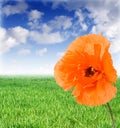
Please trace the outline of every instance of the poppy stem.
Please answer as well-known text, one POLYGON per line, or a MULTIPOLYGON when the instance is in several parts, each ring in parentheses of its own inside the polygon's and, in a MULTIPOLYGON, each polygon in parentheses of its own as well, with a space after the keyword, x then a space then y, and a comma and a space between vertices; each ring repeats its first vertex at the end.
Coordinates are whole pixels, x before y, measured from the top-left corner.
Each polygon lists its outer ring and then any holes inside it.
POLYGON ((109 103, 107 103, 107 106, 111 117, 112 123, 113 128, 116 128, 115 123, 113 116, 112 110, 109 103))

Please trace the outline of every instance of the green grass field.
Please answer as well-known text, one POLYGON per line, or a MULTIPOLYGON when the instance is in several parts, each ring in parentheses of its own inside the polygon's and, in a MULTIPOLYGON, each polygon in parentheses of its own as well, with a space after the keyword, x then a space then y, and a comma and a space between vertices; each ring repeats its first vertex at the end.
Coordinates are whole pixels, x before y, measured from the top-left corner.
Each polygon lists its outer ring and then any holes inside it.
MULTIPOLYGON (((106 105, 95 107, 87 107, 79 104, 75 102, 75 98, 71 95, 71 91, 67 92, 64 92, 56 83, 53 77, 14 77, 10 76, 8 77, 0 77, 0 128, 112 128, 111 123, 111 119, 108 111, 106 105)), ((118 79, 116 85, 118 89, 117 96, 112 100, 110 102, 114 115, 117 128, 120 128, 120 79, 118 79)))

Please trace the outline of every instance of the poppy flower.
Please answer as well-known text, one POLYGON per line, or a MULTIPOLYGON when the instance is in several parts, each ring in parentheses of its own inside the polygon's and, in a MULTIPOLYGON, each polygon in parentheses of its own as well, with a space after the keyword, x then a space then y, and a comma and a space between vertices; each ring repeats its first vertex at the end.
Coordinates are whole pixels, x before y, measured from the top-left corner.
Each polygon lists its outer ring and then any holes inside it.
POLYGON ((113 62, 112 61, 111 56, 108 50, 110 45, 109 41, 103 36, 98 34, 89 34, 80 37, 74 40, 69 46, 64 55, 56 64, 54 68, 54 75, 57 83, 65 90, 70 90, 71 88, 75 88, 74 89, 72 93, 76 98, 76 100, 78 103, 90 106, 95 106, 104 104, 108 102, 113 98, 115 97, 117 89, 113 85, 116 81, 117 75, 116 71, 113 66, 113 62))

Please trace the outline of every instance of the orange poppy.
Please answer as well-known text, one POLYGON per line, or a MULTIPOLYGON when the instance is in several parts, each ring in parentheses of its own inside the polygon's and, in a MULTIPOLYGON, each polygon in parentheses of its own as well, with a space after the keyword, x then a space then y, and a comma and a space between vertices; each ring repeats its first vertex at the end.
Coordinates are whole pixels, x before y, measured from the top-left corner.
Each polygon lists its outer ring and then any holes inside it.
POLYGON ((112 84, 116 82, 117 74, 115 69, 114 69, 110 53, 108 51, 110 44, 108 40, 104 37, 102 35, 96 34, 87 34, 89 35, 82 36, 73 41, 70 45, 66 51, 64 55, 57 63, 54 68, 54 75, 57 83, 65 90, 69 90, 74 87, 73 93, 72 93, 76 98, 76 100, 78 103, 90 106, 95 106, 103 104, 108 102, 113 98, 115 97, 117 89, 112 84))

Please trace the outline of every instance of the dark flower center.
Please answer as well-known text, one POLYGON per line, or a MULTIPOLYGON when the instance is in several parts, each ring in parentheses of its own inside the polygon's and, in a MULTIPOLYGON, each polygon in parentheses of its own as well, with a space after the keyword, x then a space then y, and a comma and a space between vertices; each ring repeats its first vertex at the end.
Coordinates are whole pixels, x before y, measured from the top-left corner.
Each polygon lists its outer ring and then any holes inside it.
POLYGON ((89 67, 85 70, 85 77, 89 77, 94 75, 95 71, 96 72, 98 71, 91 66, 89 67))

